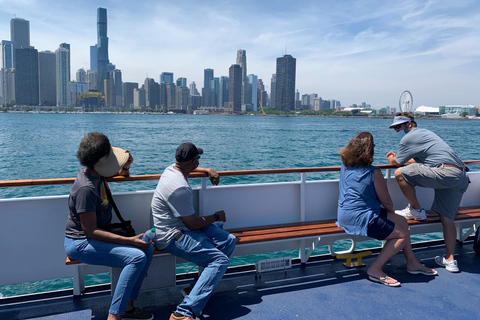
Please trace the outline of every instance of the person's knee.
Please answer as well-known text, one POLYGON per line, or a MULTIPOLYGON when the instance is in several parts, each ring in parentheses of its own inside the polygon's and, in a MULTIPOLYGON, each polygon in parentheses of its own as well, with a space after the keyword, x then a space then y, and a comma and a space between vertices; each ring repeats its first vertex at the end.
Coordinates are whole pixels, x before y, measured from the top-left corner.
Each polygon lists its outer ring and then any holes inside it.
POLYGON ((401 172, 400 168, 399 168, 395 170, 394 174, 395 178, 397 181, 402 180, 404 180, 401 172))
POLYGON ((235 248, 237 239, 236 238, 234 235, 230 234, 229 233, 228 239, 228 243, 227 247, 231 248, 233 250, 235 248))
POLYGON ((131 264, 134 264, 139 267, 144 267, 146 264, 148 259, 146 253, 143 251, 139 249, 134 252, 135 253, 130 254, 130 259, 129 259, 131 264))

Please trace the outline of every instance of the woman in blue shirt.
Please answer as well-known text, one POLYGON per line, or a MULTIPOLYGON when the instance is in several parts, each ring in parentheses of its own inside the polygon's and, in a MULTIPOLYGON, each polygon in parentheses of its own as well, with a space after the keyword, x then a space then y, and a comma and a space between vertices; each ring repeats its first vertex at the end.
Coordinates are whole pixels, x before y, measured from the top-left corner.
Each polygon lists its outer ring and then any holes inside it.
POLYGON ((367 271, 370 280, 389 286, 400 286, 400 282, 386 275, 383 271, 384 264, 402 249, 407 261, 407 272, 413 274, 436 275, 436 271, 426 267, 418 262, 413 253, 406 219, 394 213, 394 207, 383 176, 379 168, 371 165, 373 161, 374 149, 373 136, 368 132, 359 132, 340 152, 342 164, 339 186, 339 195, 337 217, 337 225, 343 228, 347 233, 366 236, 380 240, 387 240, 377 258, 367 271))

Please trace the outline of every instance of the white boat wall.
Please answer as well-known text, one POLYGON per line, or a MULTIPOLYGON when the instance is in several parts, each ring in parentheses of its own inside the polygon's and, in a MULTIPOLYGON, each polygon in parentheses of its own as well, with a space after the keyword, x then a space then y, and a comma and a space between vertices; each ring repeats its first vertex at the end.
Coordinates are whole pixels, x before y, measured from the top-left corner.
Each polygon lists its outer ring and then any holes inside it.
MULTIPOLYGON (((0 199, 0 253, 0 286, 34 281, 78 276, 78 266, 65 266, 64 237, 64 229, 68 211, 68 195, 57 196, 4 199, 0 199)), ((221 186, 212 187, 207 178, 202 177, 201 187, 194 190, 194 200, 199 215, 208 215, 218 210, 226 210, 227 216, 226 229, 328 219, 335 219, 338 199, 338 180, 308 181, 308 168, 290 174, 298 175, 300 179, 295 182, 288 182, 221 186)), ((265 242, 260 244, 248 244, 236 246, 234 256, 291 249, 304 249, 300 251, 302 261, 307 261, 309 253, 304 254, 306 249, 324 245, 329 245, 340 239, 366 240, 366 237, 353 237, 346 234, 328 236, 328 237, 265 242)), ((114 198, 125 220, 132 220, 135 230, 140 233, 150 228, 149 211, 153 190, 121 193, 114 193, 114 198)), ((151 268, 160 267, 166 270, 159 286, 175 286, 175 263, 185 262, 166 254, 155 258, 151 268)), ((461 206, 471 206, 480 205, 480 172, 470 172, 469 176, 471 183, 462 200, 461 206)), ((393 169, 386 169, 387 184, 397 210, 403 208, 408 204, 393 177, 393 169)), ((433 189, 417 188, 417 194, 421 204, 425 209, 429 209, 433 198, 433 189)), ((411 232, 415 234, 441 231, 441 224, 429 224, 412 228, 411 232)), ((81 272, 86 273, 112 272, 108 267, 81 265, 81 272)), ((461 230, 472 226, 457 223, 458 238, 469 235, 474 229, 464 236, 461 230)), ((143 289, 155 288, 146 279, 143 289)))

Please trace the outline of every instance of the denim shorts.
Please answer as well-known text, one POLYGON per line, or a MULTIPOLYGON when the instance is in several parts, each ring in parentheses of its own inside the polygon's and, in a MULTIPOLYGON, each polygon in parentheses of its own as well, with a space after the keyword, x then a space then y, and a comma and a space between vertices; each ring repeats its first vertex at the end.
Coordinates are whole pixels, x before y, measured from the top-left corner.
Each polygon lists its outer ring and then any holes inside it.
POLYGON ((395 227, 395 223, 387 218, 387 211, 385 208, 381 208, 380 213, 369 225, 367 229, 367 235, 372 238, 379 240, 383 240, 389 236, 393 231, 395 227))

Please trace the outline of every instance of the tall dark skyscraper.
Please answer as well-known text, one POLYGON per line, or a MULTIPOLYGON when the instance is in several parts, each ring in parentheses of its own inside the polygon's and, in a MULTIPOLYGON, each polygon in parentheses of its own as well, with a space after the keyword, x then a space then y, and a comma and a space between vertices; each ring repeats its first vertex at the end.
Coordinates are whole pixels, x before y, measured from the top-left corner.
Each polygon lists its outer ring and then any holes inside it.
POLYGON ((242 69, 240 65, 234 63, 229 69, 228 95, 229 95, 228 103, 230 111, 237 113, 241 113, 241 104, 242 82, 242 69))
POLYGON ((30 48, 30 42, 29 21, 19 18, 12 18, 10 22, 11 41, 15 43, 15 48, 30 48))
POLYGON ((276 88, 275 107, 277 110, 281 110, 286 111, 295 109, 295 87, 296 65, 296 59, 289 55, 285 55, 282 57, 277 58, 276 73, 276 88))
POLYGON ((39 105, 38 58, 38 51, 33 48, 15 48, 15 62, 14 66, 15 70, 15 100, 18 105, 39 105))
POLYGON ((104 8, 98 8, 97 11, 97 68, 97 87, 99 92, 104 92, 104 80, 108 78, 107 66, 110 62, 108 56, 108 48, 107 25, 107 10, 104 8))
POLYGON ((203 105, 206 106, 211 106, 211 100, 212 102, 211 95, 211 81, 214 77, 214 70, 212 69, 204 69, 204 81, 203 100, 203 105))

